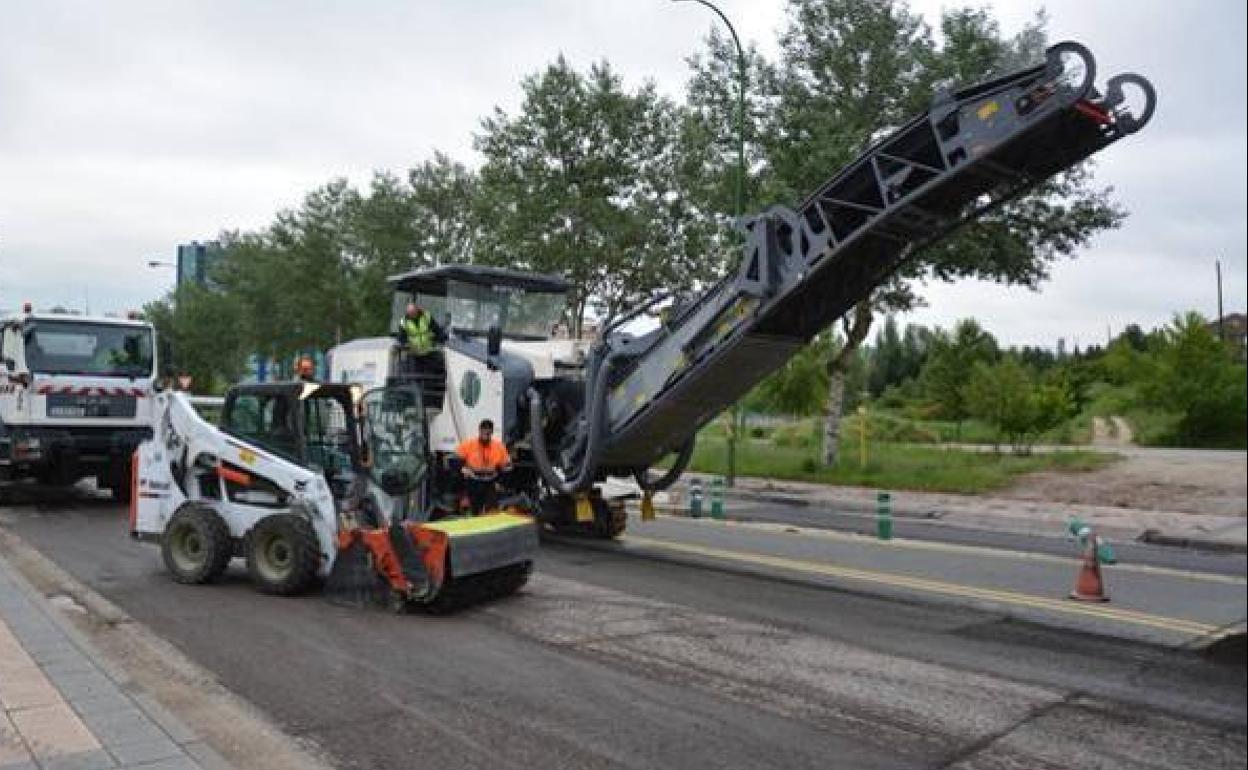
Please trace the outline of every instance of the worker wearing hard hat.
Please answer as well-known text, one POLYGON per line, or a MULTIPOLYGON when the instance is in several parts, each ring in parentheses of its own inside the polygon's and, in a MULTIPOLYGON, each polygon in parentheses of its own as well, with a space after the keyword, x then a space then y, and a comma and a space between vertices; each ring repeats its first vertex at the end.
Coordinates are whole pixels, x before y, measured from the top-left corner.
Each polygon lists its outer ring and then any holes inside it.
POLYGON ((512 469, 512 462, 507 449, 501 440, 493 436, 494 424, 490 419, 480 421, 477 437, 465 439, 458 446, 456 452, 463 464, 462 471, 474 515, 497 505, 497 484, 500 474, 508 472, 512 469))

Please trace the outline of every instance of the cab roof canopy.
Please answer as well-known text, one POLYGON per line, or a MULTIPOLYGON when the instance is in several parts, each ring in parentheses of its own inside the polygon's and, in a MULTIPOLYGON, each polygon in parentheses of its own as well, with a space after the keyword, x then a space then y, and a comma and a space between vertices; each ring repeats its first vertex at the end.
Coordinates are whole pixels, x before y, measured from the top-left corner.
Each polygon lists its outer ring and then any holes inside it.
POLYGON ((446 296, 448 283, 454 281, 492 287, 511 287, 539 293, 566 293, 571 285, 557 276, 489 266, 457 264, 399 274, 388 278, 388 282, 395 290, 439 296, 446 296))

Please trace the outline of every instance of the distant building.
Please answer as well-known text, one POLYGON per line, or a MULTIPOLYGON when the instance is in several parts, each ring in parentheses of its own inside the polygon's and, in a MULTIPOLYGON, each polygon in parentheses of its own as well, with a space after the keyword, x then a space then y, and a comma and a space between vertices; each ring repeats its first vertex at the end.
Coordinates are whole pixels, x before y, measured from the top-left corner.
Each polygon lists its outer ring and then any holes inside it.
POLYGON ((211 241, 201 243, 193 240, 190 244, 179 244, 177 251, 177 284, 194 283, 201 286, 209 285, 209 277, 212 266, 220 260, 224 252, 219 242, 211 241))
POLYGON ((1208 328, 1215 336, 1220 334, 1239 351, 1241 358, 1243 358, 1248 347, 1248 315, 1241 313, 1236 313, 1223 316, 1220 323, 1216 321, 1208 324, 1208 328))

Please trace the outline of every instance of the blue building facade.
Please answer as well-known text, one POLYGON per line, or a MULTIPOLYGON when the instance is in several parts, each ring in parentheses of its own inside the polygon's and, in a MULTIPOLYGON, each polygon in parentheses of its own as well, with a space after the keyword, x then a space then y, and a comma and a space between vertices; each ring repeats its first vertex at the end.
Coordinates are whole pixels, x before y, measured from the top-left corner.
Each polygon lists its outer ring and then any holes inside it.
POLYGON ((213 241, 203 242, 193 241, 187 244, 180 244, 177 248, 177 284, 194 283, 201 286, 211 285, 210 277, 212 266, 222 258, 223 250, 219 242, 213 241))

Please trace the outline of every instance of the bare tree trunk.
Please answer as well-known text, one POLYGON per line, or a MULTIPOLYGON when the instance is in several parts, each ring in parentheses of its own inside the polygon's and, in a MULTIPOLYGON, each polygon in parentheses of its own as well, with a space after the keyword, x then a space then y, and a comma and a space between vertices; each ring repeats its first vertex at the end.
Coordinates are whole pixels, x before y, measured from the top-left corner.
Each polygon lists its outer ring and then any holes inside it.
POLYGON ((829 359, 826 369, 829 379, 829 390, 824 415, 822 460, 825 467, 833 466, 838 462, 841 422, 843 414, 845 377, 850 362, 865 339, 873 320, 871 299, 860 301, 851 313, 842 319, 846 339, 839 351, 834 351, 829 359))
POLYGON ((840 431, 842 419, 845 373, 843 367, 836 367, 829 372, 829 389, 824 414, 822 463, 826 468, 837 464, 839 457, 839 451, 840 431))

